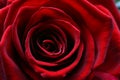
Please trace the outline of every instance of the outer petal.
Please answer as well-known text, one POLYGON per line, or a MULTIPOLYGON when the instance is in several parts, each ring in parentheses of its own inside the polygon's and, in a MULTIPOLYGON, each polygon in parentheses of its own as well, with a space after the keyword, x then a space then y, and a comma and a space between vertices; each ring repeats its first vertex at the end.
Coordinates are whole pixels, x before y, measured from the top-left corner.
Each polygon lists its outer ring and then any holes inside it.
POLYGON ((89 78, 86 80, 119 80, 119 79, 115 77, 117 76, 114 76, 108 73, 102 72, 93 72, 89 78))
POLYGON ((0 75, 0 78, 3 78, 1 80, 9 79, 10 80, 21 80, 22 77, 22 80, 27 80, 25 76, 21 70, 20 69, 18 65, 15 64, 17 63, 13 60, 15 56, 13 56, 14 49, 12 45, 11 37, 10 33, 11 35, 11 26, 9 26, 4 33, 4 34, 1 40, 0 45, 0 63, 1 61, 0 65, 1 63, 0 69, 3 69, 1 70, 0 70, 2 73, 1 74, 3 75, 0 75))
POLYGON ((106 11, 106 13, 110 15, 112 19, 113 23, 113 31, 111 39, 109 44, 108 49, 106 53, 107 53, 106 58, 104 61, 104 62, 101 66, 97 68, 97 70, 106 72, 111 74, 114 75, 120 76, 120 31, 116 22, 114 18, 110 12, 104 8, 100 6, 98 7, 100 8, 105 11, 106 11))
POLYGON ((1 40, 2 35, 4 31, 4 22, 9 8, 9 6, 6 7, 1 9, 0 10, 0 40, 1 40))
POLYGON ((7 1, 5 0, 0 0, 0 8, 2 8, 6 5, 7 1))
POLYGON ((115 21, 116 21, 119 28, 120 30, 120 13, 116 7, 115 5, 115 1, 114 3, 115 0, 108 0, 110 1, 106 0, 96 0, 98 1, 94 0, 87 0, 89 1, 95 5, 100 5, 104 7, 111 12, 111 13, 115 19, 115 21))

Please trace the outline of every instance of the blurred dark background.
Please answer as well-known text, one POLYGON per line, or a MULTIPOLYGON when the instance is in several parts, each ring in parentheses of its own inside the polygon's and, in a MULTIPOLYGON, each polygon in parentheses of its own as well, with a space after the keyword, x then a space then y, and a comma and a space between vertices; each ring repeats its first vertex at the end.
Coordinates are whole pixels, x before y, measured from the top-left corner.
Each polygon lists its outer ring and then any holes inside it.
POLYGON ((120 11, 120 0, 115 0, 116 4, 116 5, 120 11))

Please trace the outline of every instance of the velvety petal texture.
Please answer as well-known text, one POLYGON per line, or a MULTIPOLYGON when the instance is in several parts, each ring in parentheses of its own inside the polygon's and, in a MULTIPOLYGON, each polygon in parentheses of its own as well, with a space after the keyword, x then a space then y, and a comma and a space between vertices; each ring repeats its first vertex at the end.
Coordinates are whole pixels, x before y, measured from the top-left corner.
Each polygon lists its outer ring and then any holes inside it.
POLYGON ((0 61, 0 80, 120 80, 120 14, 114 4, 114 0, 56 0, 1 0, 0 3, 0 61))

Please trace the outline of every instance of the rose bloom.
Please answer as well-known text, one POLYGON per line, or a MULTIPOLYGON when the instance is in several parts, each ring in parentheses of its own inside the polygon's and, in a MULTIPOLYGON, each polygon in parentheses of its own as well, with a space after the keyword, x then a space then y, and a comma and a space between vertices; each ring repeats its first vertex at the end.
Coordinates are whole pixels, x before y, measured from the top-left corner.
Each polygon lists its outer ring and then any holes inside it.
POLYGON ((5 3, 1 5, 0 14, 0 80, 120 80, 120 14, 114 4, 114 1, 110 0, 9 0, 7 1, 1 0, 0 4, 5 3))

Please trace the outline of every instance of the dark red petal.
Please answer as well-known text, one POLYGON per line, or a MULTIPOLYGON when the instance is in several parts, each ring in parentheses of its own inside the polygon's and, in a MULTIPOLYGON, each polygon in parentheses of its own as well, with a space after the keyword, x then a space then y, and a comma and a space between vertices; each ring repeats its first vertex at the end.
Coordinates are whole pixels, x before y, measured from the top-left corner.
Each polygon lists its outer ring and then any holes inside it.
POLYGON ((72 64, 60 70, 56 71, 49 71, 42 68, 38 66, 34 65, 33 66, 36 71, 37 72, 44 78, 51 77, 49 78, 53 77, 53 79, 57 77, 65 77, 67 74, 68 73, 76 67, 79 62, 80 61, 83 50, 83 44, 81 44, 79 49, 78 54, 76 58, 72 64))
MULTIPOLYGON (((85 50, 83 54, 82 55, 83 60, 81 61, 79 61, 79 63, 76 68, 76 71, 71 75, 73 76, 69 76, 68 80, 70 77, 70 80, 84 80, 90 73, 93 68, 94 63, 95 59, 95 49, 94 42, 93 38, 87 28, 84 28, 82 29, 84 33, 82 35, 81 33, 82 37, 81 36, 83 43, 84 41, 84 50, 85 50)), ((80 32, 82 33, 82 31, 80 32)))
POLYGON ((2 62, 4 69, 3 67, 4 73, 6 75, 4 75, 6 79, 17 80, 21 80, 21 77, 23 80, 27 80, 25 76, 22 71, 21 71, 19 67, 14 61, 12 58, 13 56, 11 58, 11 54, 12 56, 14 52, 13 50, 11 38, 11 28, 13 27, 9 26, 8 27, 5 31, 0 43, 0 56, 2 57, 2 61, 4 62, 2 62))
POLYGON ((100 5, 107 9, 113 16, 115 20, 116 24, 117 23, 119 30, 120 28, 120 13, 118 9, 116 8, 115 4, 115 0, 108 0, 110 1, 106 0, 96 0, 98 1, 94 0, 88 0, 95 5, 100 5))
POLYGON ((0 41, 2 36, 2 35, 4 31, 4 22, 7 15, 7 14, 9 7, 4 7, 6 8, 2 8, 0 11, 0 41))
POLYGON ((108 73, 103 72, 99 71, 101 72, 93 72, 92 75, 87 79, 90 80, 119 80, 117 77, 112 75, 108 73))
MULTIPOLYGON (((120 75, 120 57, 119 59, 120 55, 120 32, 116 22, 115 21, 113 17, 110 12, 106 10, 106 14, 107 12, 111 17, 113 21, 113 31, 112 36, 110 42, 108 46, 108 49, 106 53, 107 53, 106 58, 104 61, 104 62, 101 66, 97 68, 97 70, 104 71, 110 73, 114 75, 120 75)), ((102 8, 101 6, 100 8, 104 10, 103 6, 102 8)))

